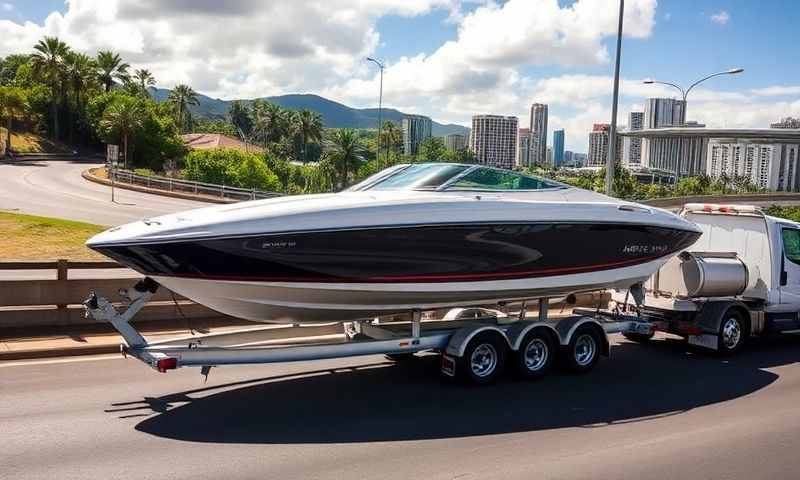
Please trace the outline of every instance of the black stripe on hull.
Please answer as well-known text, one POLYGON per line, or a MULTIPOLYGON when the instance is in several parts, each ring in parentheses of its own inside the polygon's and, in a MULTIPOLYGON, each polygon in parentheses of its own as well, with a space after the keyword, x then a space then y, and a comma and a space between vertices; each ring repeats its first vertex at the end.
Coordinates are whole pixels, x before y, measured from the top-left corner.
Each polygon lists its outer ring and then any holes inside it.
POLYGON ((663 227, 602 223, 538 223, 491 225, 479 224, 288 233, 240 238, 223 238, 152 244, 93 247, 99 252, 146 275, 228 280, 302 282, 404 283, 504 280, 581 273, 636 265, 678 252, 692 244, 700 233, 663 227))

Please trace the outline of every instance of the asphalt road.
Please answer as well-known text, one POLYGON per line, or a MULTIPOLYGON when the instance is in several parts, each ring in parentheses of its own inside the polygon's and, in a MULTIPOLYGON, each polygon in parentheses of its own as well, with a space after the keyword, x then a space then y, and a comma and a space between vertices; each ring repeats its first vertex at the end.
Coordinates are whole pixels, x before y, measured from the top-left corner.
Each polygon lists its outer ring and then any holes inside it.
POLYGON ((115 202, 111 203, 111 188, 87 181, 81 177, 81 172, 89 168, 102 165, 94 161, 76 160, 32 160, 9 163, 0 163, 0 210, 74 220, 103 225, 116 225, 150 217, 210 205, 204 202, 198 202, 119 189, 115 193, 115 202))
POLYGON ((158 375, 135 360, 105 359, 64 363, 0 366, 0 462, 4 478, 25 479, 139 478, 200 479, 278 478, 475 479, 497 478, 512 479, 725 479, 796 478, 800 462, 800 338, 760 341, 735 358, 726 360, 686 351, 681 344, 661 340, 644 347, 624 341, 592 372, 581 377, 560 372, 533 384, 509 379, 485 388, 468 388, 441 382, 432 356, 409 367, 394 366, 377 357, 213 370, 207 385, 193 368, 158 375))

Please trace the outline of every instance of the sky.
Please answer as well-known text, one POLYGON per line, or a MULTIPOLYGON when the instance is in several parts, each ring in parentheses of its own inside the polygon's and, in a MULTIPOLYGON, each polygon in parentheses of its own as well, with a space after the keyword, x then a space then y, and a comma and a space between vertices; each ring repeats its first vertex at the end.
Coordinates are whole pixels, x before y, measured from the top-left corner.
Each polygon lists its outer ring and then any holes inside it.
MULTIPOLYGON (((530 103, 548 103, 550 140, 554 129, 566 129, 566 149, 585 153, 592 124, 610 122, 618 0, 225 0, 0 0, 0 56, 28 51, 44 35, 57 35, 76 49, 93 55, 100 49, 116 50, 135 68, 149 68, 162 88, 185 82, 201 93, 222 99, 251 98, 292 93, 313 93, 356 107, 377 106, 379 74, 375 65, 365 61, 367 55, 384 61, 384 104, 409 113, 427 114, 437 121, 469 125, 472 114, 517 115, 522 126, 527 125, 530 103)), ((618 123, 626 125, 628 112, 641 109, 646 97, 674 97, 680 93, 668 87, 641 83, 646 77, 686 85, 708 74, 737 67, 744 68, 743 74, 715 77, 690 92, 687 119, 718 127, 765 127, 784 116, 800 116, 800 64, 797 49, 800 2, 793 0, 626 0, 618 123)))

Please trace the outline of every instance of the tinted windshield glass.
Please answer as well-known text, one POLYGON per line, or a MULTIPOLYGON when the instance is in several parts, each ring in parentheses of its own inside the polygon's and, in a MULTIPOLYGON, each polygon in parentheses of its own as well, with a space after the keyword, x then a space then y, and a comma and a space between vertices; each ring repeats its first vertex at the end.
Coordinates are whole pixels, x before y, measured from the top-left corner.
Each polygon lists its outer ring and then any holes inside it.
POLYGON ((562 187, 557 183, 535 177, 531 177, 523 175, 510 171, 487 168, 478 168, 464 176, 449 187, 449 189, 504 190, 532 190, 562 187))
POLYGON ((412 165, 367 188, 367 189, 372 190, 403 189, 433 189, 441 185, 454 176, 469 168, 467 165, 437 164, 419 164, 412 165))

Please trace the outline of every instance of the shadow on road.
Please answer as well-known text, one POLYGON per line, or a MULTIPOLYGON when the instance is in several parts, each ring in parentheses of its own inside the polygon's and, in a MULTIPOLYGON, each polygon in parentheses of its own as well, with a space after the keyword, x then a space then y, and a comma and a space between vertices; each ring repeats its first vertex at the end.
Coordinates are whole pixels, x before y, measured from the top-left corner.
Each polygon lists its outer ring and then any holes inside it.
POLYGON ((469 388, 442 382, 437 370, 438 357, 430 355, 407 367, 381 363, 346 370, 307 372, 303 375, 275 377, 182 392, 157 398, 115 404, 107 411, 129 417, 157 414, 140 422, 135 429, 155 436, 198 442, 249 443, 336 443, 436 439, 573 427, 594 428, 679 414, 697 407, 727 401, 756 391, 775 381, 779 376, 763 369, 800 361, 800 339, 777 339, 756 343, 733 359, 722 359, 699 353, 687 352, 683 343, 658 340, 646 346, 625 342, 612 349, 612 359, 604 359, 592 373, 581 377, 559 372, 536 383, 509 379, 485 388, 469 388))

